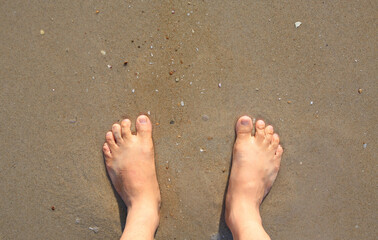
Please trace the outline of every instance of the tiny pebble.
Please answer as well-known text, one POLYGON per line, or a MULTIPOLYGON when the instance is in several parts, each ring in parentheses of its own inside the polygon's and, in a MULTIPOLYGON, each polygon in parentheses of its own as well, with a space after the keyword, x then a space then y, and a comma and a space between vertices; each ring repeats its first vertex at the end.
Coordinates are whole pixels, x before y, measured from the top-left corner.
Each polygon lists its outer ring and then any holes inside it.
POLYGON ((170 12, 173 14, 175 14, 175 11, 173 10, 170 12))
POLYGON ((73 118, 75 119, 71 119, 70 118, 69 123, 76 123, 77 119, 78 118, 73 118))
POLYGON ((89 227, 89 229, 95 233, 98 233, 99 229, 99 228, 95 226, 93 227, 89 227))
POLYGON ((358 227, 359 229, 359 225, 355 225, 356 230, 358 227))
POLYGON ((201 148, 200 147, 200 152, 205 152, 205 149, 201 148))
POLYGON ((360 88, 358 90, 359 95, 360 94, 361 94, 363 90, 360 88))
POLYGON ((295 27, 298 28, 302 23, 303 22, 298 22, 300 21, 296 22, 295 23, 295 27))
POLYGON ((366 149, 367 147, 367 143, 363 143, 363 148, 366 149))
POLYGON ((259 88, 255 88, 256 91, 259 91, 259 88))
POLYGON ((135 89, 132 89, 132 93, 136 92, 135 91, 135 89))
POLYGON ((78 224, 80 223, 81 219, 80 218, 76 218, 75 223, 78 224))
POLYGON ((313 101, 312 102, 311 100, 310 105, 313 105, 313 101))
POLYGON ((291 104, 293 102, 291 101, 287 101, 288 104, 291 104))
POLYGON ((300 162, 300 166, 301 165, 304 163, 300 162))
POLYGON ((204 121, 208 121, 209 120, 209 116, 207 115, 202 115, 202 120, 204 121))
POLYGON ((179 82, 179 80, 181 79, 177 78, 176 77, 175 82, 179 82))
POLYGON ((221 88, 222 86, 221 82, 220 84, 219 82, 218 87, 221 88))
POLYGON ((106 51, 102 50, 101 51, 100 50, 101 54, 105 56, 106 55, 106 51))
POLYGON ((149 111, 146 113, 149 115, 152 113, 149 111))
POLYGON ((186 105, 184 103, 184 101, 181 101, 180 105, 181 103, 181 107, 182 106, 186 105))
POLYGON ((174 124, 175 122, 176 121, 172 120, 171 119, 170 124, 174 124))
POLYGON ((45 33, 45 32, 42 28, 40 31, 41 36, 42 35, 46 34, 45 33))
POLYGON ((112 67, 111 65, 107 65, 107 66, 110 70, 112 67))

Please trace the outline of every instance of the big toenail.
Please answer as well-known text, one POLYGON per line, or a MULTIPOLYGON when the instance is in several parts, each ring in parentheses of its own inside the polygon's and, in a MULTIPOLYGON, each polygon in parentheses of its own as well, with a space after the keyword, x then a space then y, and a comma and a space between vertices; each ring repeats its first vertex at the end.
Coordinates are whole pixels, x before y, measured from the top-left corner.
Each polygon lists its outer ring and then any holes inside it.
POLYGON ((242 125, 247 126, 248 126, 250 121, 247 119, 242 119, 241 122, 242 125))
POLYGON ((145 124, 147 121, 146 117, 142 116, 144 117, 140 117, 139 120, 139 121, 141 124, 145 124))

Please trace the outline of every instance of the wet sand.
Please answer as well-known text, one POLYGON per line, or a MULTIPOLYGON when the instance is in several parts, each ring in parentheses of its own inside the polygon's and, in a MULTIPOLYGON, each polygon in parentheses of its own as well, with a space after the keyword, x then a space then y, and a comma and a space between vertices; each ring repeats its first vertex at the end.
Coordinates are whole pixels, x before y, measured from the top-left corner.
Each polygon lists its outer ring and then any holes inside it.
POLYGON ((221 216, 234 138, 234 124, 239 116, 244 114, 267 120, 280 135, 285 149, 281 170, 274 186, 262 206, 263 224, 273 239, 375 239, 377 235, 377 111, 377 70, 376 31, 377 1, 290 1, 222 1, 114 1, 106 3, 99 1, 22 1, 2 1, 0 11, 0 140, 0 239, 118 239, 124 223, 125 209, 115 196, 105 171, 101 149, 105 133, 113 123, 125 117, 135 120, 139 113, 149 113, 153 122, 158 178, 162 194, 161 223, 155 239, 232 239, 221 216), (302 23, 297 29, 294 24, 298 21, 302 23))

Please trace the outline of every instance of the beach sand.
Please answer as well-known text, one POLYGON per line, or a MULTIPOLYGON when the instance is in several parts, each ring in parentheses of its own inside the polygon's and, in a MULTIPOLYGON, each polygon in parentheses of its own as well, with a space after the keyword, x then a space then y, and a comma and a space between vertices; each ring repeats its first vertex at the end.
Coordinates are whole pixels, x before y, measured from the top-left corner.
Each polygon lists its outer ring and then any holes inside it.
POLYGON ((154 125, 153 134, 155 146, 158 178, 162 195, 161 221, 155 239, 232 239, 222 217, 223 199, 226 187, 234 138, 234 125, 238 117, 245 114, 271 123, 280 135, 285 150, 279 175, 271 192, 262 205, 263 224, 273 239, 376 239, 377 233, 377 92, 377 65, 376 30, 377 2, 373 1, 195 1, 1 1, 0 16, 0 197, 0 239, 118 239, 125 222, 125 208, 114 193, 106 173, 101 150, 105 134, 112 124, 128 116, 133 122, 140 113, 149 114, 154 125), (297 29, 295 22, 302 22, 297 29))

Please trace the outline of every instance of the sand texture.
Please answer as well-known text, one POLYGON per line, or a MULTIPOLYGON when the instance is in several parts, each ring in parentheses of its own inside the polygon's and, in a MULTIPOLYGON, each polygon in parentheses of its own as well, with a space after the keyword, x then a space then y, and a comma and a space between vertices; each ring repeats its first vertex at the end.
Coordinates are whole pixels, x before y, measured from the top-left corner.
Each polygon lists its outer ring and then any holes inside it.
POLYGON ((106 173, 101 150, 105 133, 113 123, 127 116, 134 122, 139 113, 149 113, 154 126, 153 133, 156 153, 157 173, 162 195, 161 223, 156 235, 157 240, 187 240, 232 239, 222 217, 223 200, 229 171, 236 118, 245 114, 266 120, 280 135, 285 150, 280 173, 272 190, 262 205, 263 224, 273 239, 290 240, 358 239, 373 240, 377 237, 377 137, 378 130, 377 37, 378 1, 320 1, 296 0, 274 1, 91 1, 10 1, 0 0, 0 239, 119 239, 125 220, 125 207, 117 200, 106 173), (302 22, 296 29, 295 22, 302 22))

